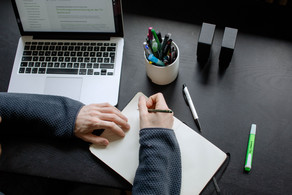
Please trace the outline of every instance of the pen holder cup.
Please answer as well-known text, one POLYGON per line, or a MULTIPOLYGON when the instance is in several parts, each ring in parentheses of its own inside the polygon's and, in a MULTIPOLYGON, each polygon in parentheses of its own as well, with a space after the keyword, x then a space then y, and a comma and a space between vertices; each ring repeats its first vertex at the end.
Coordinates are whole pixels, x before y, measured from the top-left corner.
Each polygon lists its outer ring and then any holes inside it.
POLYGON ((155 65, 150 63, 147 58, 145 53, 144 51, 144 56, 146 67, 146 71, 147 75, 153 83, 160 85, 165 85, 169 84, 175 80, 177 78, 179 69, 179 49, 177 45, 173 42, 172 41, 172 45, 176 48, 177 52, 177 56, 174 62, 168 65, 162 66, 155 65))

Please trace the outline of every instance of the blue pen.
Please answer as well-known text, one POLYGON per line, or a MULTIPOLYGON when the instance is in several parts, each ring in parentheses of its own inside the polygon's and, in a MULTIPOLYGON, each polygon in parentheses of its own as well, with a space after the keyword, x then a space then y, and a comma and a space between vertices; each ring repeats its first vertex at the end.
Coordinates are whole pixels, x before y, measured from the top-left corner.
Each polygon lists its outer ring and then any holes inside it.
POLYGON ((146 57, 148 58, 149 55, 152 54, 151 50, 145 41, 143 44, 143 46, 145 53, 146 57))

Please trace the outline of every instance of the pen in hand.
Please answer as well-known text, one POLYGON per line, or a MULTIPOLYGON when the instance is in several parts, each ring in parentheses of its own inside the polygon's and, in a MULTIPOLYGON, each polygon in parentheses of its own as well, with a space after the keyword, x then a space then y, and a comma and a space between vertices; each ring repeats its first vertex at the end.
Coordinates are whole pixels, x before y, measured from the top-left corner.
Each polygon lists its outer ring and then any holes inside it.
MULTIPOLYGON (((173 113, 173 111, 168 109, 148 109, 148 112, 153 113, 159 112, 164 113, 173 113)), ((139 110, 139 109, 140 108, 136 109, 139 110)))
POLYGON ((158 112, 169 113, 173 113, 173 111, 171 110, 155 109, 148 109, 148 112, 158 112))
POLYGON ((199 130, 201 131, 201 128, 196 110, 192 101, 191 97, 187 88, 186 84, 183 84, 183 94, 187 103, 190 108, 191 111, 196 124, 199 130))

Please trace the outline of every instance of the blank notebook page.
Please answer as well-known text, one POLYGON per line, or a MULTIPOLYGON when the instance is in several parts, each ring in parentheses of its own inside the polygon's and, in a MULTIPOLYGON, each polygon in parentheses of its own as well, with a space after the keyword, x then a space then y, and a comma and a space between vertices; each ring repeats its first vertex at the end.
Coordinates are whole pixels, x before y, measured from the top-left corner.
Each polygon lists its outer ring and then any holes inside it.
MULTIPOLYGON (((199 194, 223 163, 227 156, 224 152, 178 119, 174 117, 174 123, 173 127, 181 150, 182 170, 182 184, 181 193, 182 195, 199 194)), ((139 117, 138 102, 139 96, 144 95, 143 93, 138 92, 125 108, 122 112, 128 119, 131 129, 127 132, 125 138, 114 140, 106 147, 97 146, 92 144, 89 149, 97 157, 130 183, 133 184, 136 170, 138 166, 139 145, 139 117)))

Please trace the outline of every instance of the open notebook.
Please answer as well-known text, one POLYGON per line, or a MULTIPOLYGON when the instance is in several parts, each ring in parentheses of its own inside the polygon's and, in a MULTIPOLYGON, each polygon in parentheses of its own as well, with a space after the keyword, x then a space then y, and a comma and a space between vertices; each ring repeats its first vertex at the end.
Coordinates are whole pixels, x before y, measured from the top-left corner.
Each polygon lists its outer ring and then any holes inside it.
MULTIPOLYGON (((182 163, 182 184, 181 193, 182 195, 199 194, 223 163, 227 157, 225 153, 206 139, 190 128, 178 119, 175 117, 173 128, 180 146, 182 163)), ((97 157, 110 167, 130 183, 133 184, 136 170, 138 166, 139 142, 139 117, 138 102, 139 96, 144 94, 140 92, 135 95, 135 96, 124 109, 122 113, 128 118, 131 129, 126 134, 124 138, 113 141, 106 147, 102 147, 94 145, 90 145, 90 151, 97 157)))

